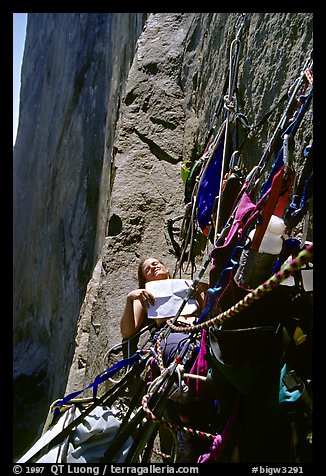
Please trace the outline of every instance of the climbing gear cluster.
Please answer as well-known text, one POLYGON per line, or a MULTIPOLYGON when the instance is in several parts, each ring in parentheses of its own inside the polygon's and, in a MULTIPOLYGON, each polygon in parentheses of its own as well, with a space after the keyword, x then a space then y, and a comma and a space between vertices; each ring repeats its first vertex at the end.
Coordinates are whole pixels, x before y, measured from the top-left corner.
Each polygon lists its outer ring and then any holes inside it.
POLYGON ((305 132, 299 158, 295 138, 304 118, 307 130, 312 119, 313 65, 311 53, 291 88, 256 125, 251 126, 245 114, 238 109, 237 80, 242 35, 249 15, 240 14, 236 24, 236 32, 229 51, 229 68, 221 100, 217 104, 213 123, 203 155, 192 163, 183 164, 183 179, 185 183, 185 213, 182 219, 180 235, 176 238, 175 227, 180 217, 168 223, 169 234, 178 259, 174 276, 192 267, 193 282, 176 315, 139 345, 139 334, 121 345, 127 355, 99 375, 88 387, 68 395, 51 406, 48 420, 41 438, 19 461, 53 462, 55 452, 56 461, 137 463, 151 461, 160 435, 162 461, 183 462, 309 462, 311 458, 312 422, 312 279, 313 243, 307 240, 310 206, 312 200, 313 152, 312 139, 307 145, 305 132), (244 170, 242 155, 245 142, 287 98, 284 111, 257 165, 249 173, 244 170), (209 265, 209 285, 203 310, 192 326, 178 323, 182 310, 195 291, 209 265), (199 233, 212 247, 196 276, 194 263, 199 233), (164 358, 164 345, 174 333, 184 334, 169 363, 164 358), (84 434, 82 426, 87 418, 88 426, 95 418, 103 423, 98 432, 84 434), (111 387, 98 397, 98 387, 108 381, 111 387), (87 390, 93 390, 93 396, 87 399, 77 398, 87 390), (168 453, 164 452, 163 430, 167 431, 168 453), (298 162, 304 161, 299 173, 298 162))

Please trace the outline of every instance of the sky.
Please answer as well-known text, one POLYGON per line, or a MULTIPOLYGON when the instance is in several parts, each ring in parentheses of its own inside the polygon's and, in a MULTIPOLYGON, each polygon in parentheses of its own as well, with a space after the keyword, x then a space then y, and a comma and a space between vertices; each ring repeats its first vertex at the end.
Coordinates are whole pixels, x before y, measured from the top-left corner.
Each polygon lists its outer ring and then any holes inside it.
POLYGON ((25 40, 26 29, 27 19, 27 13, 13 13, 13 146, 15 143, 18 124, 19 108, 20 80, 20 75, 23 56, 25 40))

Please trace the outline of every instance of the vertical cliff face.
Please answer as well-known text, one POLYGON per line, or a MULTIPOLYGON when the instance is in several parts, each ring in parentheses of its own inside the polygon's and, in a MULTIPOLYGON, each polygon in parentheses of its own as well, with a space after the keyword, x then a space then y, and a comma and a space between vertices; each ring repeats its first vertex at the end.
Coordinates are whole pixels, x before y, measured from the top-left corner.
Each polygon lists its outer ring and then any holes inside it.
MULTIPOLYGON (((30 14, 29 18, 22 81, 20 124, 14 153, 15 201, 14 213, 15 351, 16 381, 32 374, 43 391, 44 399, 40 406, 46 411, 50 399, 60 398, 66 389, 66 393, 86 386, 106 365, 104 357, 107 349, 120 340, 118 321, 128 292, 137 286, 136 267, 140 256, 153 254, 163 257, 173 271, 175 259, 167 232, 166 220, 184 214, 184 187, 180 174, 180 161, 197 157, 202 153, 213 121, 217 101, 222 98, 229 65, 228 51, 238 29, 239 13, 158 13, 149 15, 143 29, 144 14, 30 14)), ((312 48, 312 15, 301 13, 248 14, 241 36, 241 49, 238 76, 239 107, 253 125, 276 103, 297 77, 312 48)), ((281 106, 246 143, 243 154, 246 165, 249 169, 258 162, 282 111, 281 106)), ((302 130, 297 134, 300 142, 305 134, 302 130)), ((309 131, 305 137, 306 142, 312 137, 309 131)), ((24 395, 19 386, 16 395, 24 395)), ((21 414, 23 424, 27 415, 21 414)))
POLYGON ((20 121, 14 152, 14 345, 15 395, 22 405, 17 405, 15 426, 19 435, 25 426, 35 429, 35 421, 41 423, 46 407, 38 404, 38 398, 48 399, 63 392, 74 348, 74 341, 79 310, 103 240, 106 219, 100 209, 107 201, 108 188, 103 185, 110 181, 107 162, 113 148, 113 135, 119 107, 119 97, 123 95, 127 76, 134 53, 136 41, 143 27, 143 14, 61 13, 33 13, 28 16, 27 33, 22 74, 20 121), (28 392, 32 386, 31 399, 36 404, 31 413, 24 410, 30 407, 28 392), (101 187, 102 172, 105 176, 101 187))

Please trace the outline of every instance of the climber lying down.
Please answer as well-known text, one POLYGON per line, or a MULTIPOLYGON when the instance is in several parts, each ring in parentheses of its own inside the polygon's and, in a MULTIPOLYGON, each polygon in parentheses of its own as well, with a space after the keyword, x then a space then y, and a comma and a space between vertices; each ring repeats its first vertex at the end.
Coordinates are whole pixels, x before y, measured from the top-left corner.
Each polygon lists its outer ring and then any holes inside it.
MULTIPOLYGON (((174 314, 167 315, 169 302, 158 308, 155 313, 151 313, 151 306, 155 306, 157 299, 157 293, 151 292, 149 283, 156 283, 164 280, 165 289, 167 289, 166 285, 170 283, 165 281, 172 279, 168 269, 162 260, 153 257, 149 257, 141 260, 138 266, 138 274, 139 288, 128 293, 123 313, 120 319, 120 326, 121 334, 124 339, 129 339, 140 329, 144 322, 148 318, 155 320, 155 325, 152 334, 159 330, 165 323, 167 319, 173 317, 174 314)), ((206 283, 200 282, 194 292, 194 297, 190 299, 181 312, 178 321, 184 324, 193 324, 196 319, 201 312, 204 306, 203 293, 205 293, 208 287, 206 283)), ((168 344, 173 342, 173 346, 187 337, 185 333, 172 333, 168 344)), ((180 281, 188 282, 185 280, 171 280, 171 284, 180 286, 180 281)), ((167 296, 162 301, 167 302, 167 296)), ((173 299, 174 304, 177 299, 173 299)), ((178 294, 179 289, 175 292, 178 294)))
MULTIPOLYGON (((132 338, 147 320, 156 322, 150 333, 155 339, 155 334, 164 326, 167 320, 176 314, 170 314, 172 303, 183 301, 177 298, 182 295, 180 286, 185 282, 189 287, 189 280, 173 280, 166 265, 160 259, 153 257, 148 257, 141 260, 138 266, 138 274, 139 288, 128 293, 126 300, 125 307, 120 319, 120 327, 122 338, 127 339, 132 338), (166 292, 170 289, 176 293, 169 305, 169 297, 166 292), (160 299, 163 304, 159 305, 160 299)), ((182 325, 193 324, 203 309, 204 301, 203 294, 208 290, 208 284, 200 282, 180 314, 178 320, 182 325)), ((162 355, 164 366, 168 366, 182 349, 190 334, 182 332, 171 332, 161 343, 162 355)), ((178 438, 181 449, 177 462, 196 462, 197 455, 201 453, 200 446, 189 439, 185 433, 179 431, 178 438)), ((177 414, 182 424, 189 424, 194 411, 193 402, 187 404, 176 403, 177 414)))

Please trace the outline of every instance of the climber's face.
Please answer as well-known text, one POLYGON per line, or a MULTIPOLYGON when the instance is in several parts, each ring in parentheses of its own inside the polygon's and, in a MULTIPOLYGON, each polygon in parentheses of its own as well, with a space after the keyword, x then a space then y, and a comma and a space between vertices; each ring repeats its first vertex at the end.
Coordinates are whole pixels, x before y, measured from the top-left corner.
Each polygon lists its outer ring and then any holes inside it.
POLYGON ((163 263, 162 263, 157 259, 153 258, 149 258, 144 261, 142 269, 143 274, 146 281, 150 281, 166 279, 169 278, 169 272, 168 270, 163 263))

